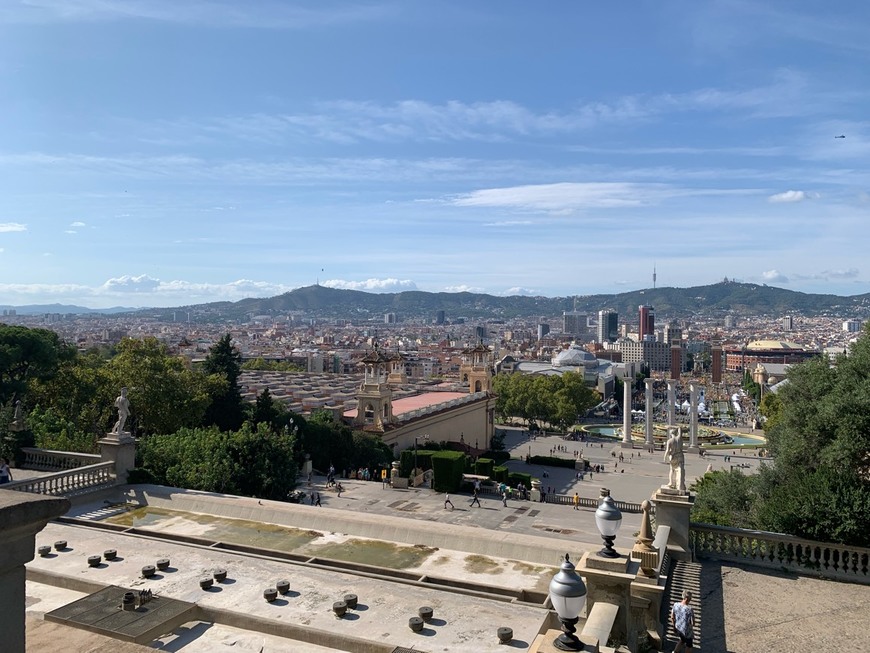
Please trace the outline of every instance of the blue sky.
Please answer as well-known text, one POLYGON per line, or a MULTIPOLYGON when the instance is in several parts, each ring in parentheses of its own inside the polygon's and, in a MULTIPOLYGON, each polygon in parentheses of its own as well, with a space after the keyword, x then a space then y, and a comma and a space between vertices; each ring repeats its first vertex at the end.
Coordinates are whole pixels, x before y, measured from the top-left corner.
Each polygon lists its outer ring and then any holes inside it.
POLYGON ((694 286, 733 277, 802 291, 852 295, 870 291, 867 255, 870 208, 870 5, 862 3, 640 0, 636 2, 422 1, 0 0, 0 303, 72 302, 93 307, 175 305, 273 295, 313 283, 372 291, 424 290, 560 296, 620 292, 651 286, 654 265, 660 286, 694 286))

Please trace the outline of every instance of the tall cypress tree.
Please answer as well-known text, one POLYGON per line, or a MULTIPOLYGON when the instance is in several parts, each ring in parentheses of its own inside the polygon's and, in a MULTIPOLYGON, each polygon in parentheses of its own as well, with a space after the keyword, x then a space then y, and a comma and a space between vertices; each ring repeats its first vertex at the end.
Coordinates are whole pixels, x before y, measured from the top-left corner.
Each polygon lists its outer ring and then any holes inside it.
POLYGON ((204 421, 206 425, 215 425, 222 430, 237 430, 241 425, 244 419, 243 403, 238 381, 241 373, 241 355, 237 348, 233 345, 231 336, 228 332, 210 349, 203 366, 204 371, 210 375, 218 375, 226 381, 226 385, 220 391, 213 395, 211 404, 207 410, 204 421))

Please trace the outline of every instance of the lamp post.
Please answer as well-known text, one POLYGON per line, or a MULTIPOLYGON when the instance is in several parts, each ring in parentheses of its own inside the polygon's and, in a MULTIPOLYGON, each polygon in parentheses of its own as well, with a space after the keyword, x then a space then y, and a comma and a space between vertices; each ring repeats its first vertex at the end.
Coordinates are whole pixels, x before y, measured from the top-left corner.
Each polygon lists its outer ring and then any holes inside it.
POLYGON ((600 503, 595 513, 595 517, 596 525, 605 543, 605 547, 596 554, 601 557, 612 558, 617 558, 621 556, 613 547, 613 543, 622 521, 622 515, 611 496, 608 488, 601 488, 600 493, 600 503))
POLYGON ((428 440, 430 436, 427 433, 422 435, 416 436, 414 438, 414 470, 413 474, 416 478, 416 471, 418 467, 417 464, 417 443, 419 439, 428 440))
POLYGON ((565 651, 581 651, 584 645, 576 635, 576 625, 579 619, 579 615, 583 607, 587 591, 584 582, 575 571, 575 567, 570 561, 567 553, 559 571, 552 579, 549 586, 549 595, 551 602, 561 621, 563 633, 552 643, 557 649, 565 651))

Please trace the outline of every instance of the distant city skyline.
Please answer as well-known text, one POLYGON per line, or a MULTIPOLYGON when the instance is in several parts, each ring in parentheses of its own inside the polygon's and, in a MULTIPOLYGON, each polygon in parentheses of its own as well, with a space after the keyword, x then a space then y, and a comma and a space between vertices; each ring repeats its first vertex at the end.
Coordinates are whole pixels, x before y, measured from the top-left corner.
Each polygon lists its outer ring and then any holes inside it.
POLYGON ((625 292, 655 286, 692 287, 732 278, 805 292, 848 296, 870 292, 866 228, 870 206, 870 85, 869 7, 859 2, 832 10, 813 1, 642 1, 628 7, 558 0, 545 10, 518 0, 487 4, 325 0, 321 2, 200 0, 35 0, 0 3, 0 305, 63 303, 97 308, 181 305, 275 295, 312 284, 377 292, 412 290, 563 296, 625 292))

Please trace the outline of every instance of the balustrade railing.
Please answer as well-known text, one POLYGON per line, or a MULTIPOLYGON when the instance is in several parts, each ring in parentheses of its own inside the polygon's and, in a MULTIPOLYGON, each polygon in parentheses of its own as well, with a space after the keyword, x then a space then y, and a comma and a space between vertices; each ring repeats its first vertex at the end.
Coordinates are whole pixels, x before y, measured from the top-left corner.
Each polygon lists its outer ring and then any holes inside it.
POLYGON ((783 534, 755 531, 692 523, 690 531, 690 543, 697 556, 736 561, 751 565, 790 571, 801 574, 811 574, 827 578, 865 584, 870 584, 870 549, 854 546, 826 543, 803 539, 783 534))
POLYGON ((21 468, 43 471, 59 471, 72 469, 95 464, 101 460, 101 455, 50 450, 26 447, 21 450, 26 455, 21 468))
POLYGON ((106 462, 76 468, 36 478, 14 481, 3 486, 6 489, 56 496, 70 496, 80 494, 104 487, 109 487, 115 483, 115 462, 106 462))

